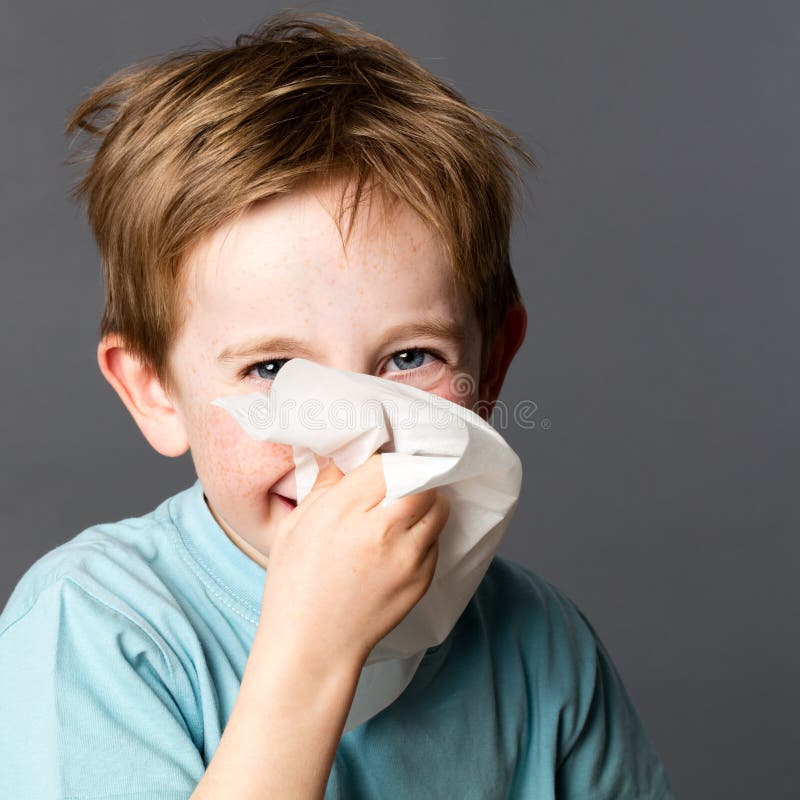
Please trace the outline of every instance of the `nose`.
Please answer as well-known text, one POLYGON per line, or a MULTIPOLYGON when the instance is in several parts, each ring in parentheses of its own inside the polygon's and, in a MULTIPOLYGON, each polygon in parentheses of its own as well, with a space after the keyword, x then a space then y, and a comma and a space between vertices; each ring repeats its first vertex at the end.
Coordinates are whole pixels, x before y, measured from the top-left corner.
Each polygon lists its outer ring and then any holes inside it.
POLYGON ((372 368, 366 359, 360 359, 355 355, 350 357, 339 357, 331 359, 320 360, 318 363, 338 370, 366 374, 370 374, 372 368))

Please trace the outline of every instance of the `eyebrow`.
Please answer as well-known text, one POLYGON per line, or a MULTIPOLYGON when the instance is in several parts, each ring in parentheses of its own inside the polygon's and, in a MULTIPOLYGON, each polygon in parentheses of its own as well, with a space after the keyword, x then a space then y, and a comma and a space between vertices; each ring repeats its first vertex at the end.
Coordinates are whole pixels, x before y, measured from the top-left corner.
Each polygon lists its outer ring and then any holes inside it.
MULTIPOLYGON (((401 323, 384 331, 380 344, 381 348, 394 339, 412 337, 424 337, 444 339, 456 344, 462 352, 466 345, 466 332, 460 323, 445 318, 437 317, 410 323, 401 323)), ((243 358, 279 351, 283 352, 292 351, 303 357, 310 357, 314 354, 308 344, 296 338, 281 336, 277 337, 260 337, 227 347, 218 354, 217 359, 221 364, 243 358)))

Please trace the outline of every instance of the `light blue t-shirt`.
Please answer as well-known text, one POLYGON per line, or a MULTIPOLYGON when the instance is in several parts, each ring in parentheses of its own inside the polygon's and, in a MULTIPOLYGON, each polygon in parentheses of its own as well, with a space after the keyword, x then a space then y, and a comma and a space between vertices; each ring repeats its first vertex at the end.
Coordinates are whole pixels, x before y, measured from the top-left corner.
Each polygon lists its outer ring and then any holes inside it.
MULTIPOLYGON (((43 556, 22 576, 0 617, 0 799, 21 800, 184 800, 189 797, 214 753, 235 700, 256 629, 266 572, 231 543, 208 509, 198 480, 143 516, 92 526, 43 556)), ((675 800, 667 775, 609 656, 588 620, 562 592, 523 566, 497 555, 447 640, 427 652, 410 685, 388 708, 341 738, 327 786, 326 800, 454 800, 675 800)))

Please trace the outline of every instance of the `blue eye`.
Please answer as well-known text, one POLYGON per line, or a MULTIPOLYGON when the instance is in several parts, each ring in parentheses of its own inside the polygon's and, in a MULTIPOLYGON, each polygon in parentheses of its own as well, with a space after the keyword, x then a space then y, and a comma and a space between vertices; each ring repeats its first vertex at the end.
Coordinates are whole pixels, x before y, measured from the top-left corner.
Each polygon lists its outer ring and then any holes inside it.
POLYGON ((259 377, 269 380, 273 379, 281 367, 279 365, 276 369, 275 365, 279 363, 281 364, 286 362, 290 359, 276 359, 260 363, 255 366, 256 370, 259 377))
MULTIPOLYGON (((386 369, 391 374, 408 373, 425 368, 434 362, 425 363, 425 357, 429 356, 442 364, 446 364, 447 360, 438 352, 425 348, 411 348, 399 351, 391 355, 387 366, 392 363, 399 369, 393 370, 386 369)), ((274 358, 250 364, 240 372, 240 378, 260 382, 266 381, 270 382, 274 380, 282 365, 290 360, 290 358, 274 358), (255 372, 255 376, 250 375, 255 372)))
POLYGON ((287 363, 290 359, 286 358, 281 359, 271 359, 264 361, 254 363, 245 368, 241 373, 241 377, 245 378, 249 377, 251 372, 256 371, 259 378, 253 378, 253 380, 259 380, 273 381, 280 368, 274 365, 287 363))
POLYGON ((397 352, 390 358, 390 362, 399 367, 402 362, 408 366, 401 366, 399 371, 403 372, 421 368, 424 364, 425 356, 429 355, 435 358, 435 354, 428 350, 417 348, 397 352))

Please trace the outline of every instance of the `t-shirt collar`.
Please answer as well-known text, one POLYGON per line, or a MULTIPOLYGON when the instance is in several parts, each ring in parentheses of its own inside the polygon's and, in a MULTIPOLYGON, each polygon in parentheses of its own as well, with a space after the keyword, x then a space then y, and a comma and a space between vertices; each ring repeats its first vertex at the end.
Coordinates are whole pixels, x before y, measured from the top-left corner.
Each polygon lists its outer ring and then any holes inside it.
POLYGON ((232 599, 245 607, 257 618, 260 614, 266 570, 237 547, 215 519, 207 504, 199 477, 192 486, 174 496, 169 509, 171 517, 190 556, 209 578, 232 599))

